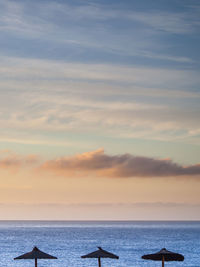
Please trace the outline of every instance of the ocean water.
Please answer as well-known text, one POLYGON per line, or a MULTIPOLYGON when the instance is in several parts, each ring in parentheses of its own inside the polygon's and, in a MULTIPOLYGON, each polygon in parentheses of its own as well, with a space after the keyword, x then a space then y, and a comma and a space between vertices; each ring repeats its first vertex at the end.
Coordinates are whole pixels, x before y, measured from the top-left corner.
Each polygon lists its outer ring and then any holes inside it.
POLYGON ((135 267, 144 266, 152 267, 161 266, 161 262, 142 260, 141 257, 144 254, 153 253, 165 247, 169 250, 183 254, 186 259, 182 262, 167 262, 165 266, 196 267, 200 267, 200 222, 143 222, 141 221, 135 222, 65 222, 61 221, 57 222, 53 221, 49 222, 45 221, 8 221, 0 221, 0 266, 8 266, 25 267, 34 266, 34 260, 13 260, 13 258, 32 250, 33 246, 38 246, 41 250, 59 258, 56 260, 38 260, 38 267, 46 266, 59 267, 86 267, 98 266, 96 259, 81 259, 80 256, 94 251, 99 246, 119 256, 119 260, 109 259, 102 259, 102 267, 135 267))

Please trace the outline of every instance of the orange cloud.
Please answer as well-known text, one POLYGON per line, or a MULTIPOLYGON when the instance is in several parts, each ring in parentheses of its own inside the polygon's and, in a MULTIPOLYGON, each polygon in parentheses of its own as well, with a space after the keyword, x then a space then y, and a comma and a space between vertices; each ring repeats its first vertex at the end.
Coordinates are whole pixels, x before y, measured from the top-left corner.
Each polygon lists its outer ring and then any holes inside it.
POLYGON ((121 178, 126 177, 159 177, 182 176, 191 176, 200 175, 200 164, 185 166, 172 162, 170 159, 158 159, 147 157, 140 157, 129 154, 115 155, 109 155, 105 154, 103 148, 98 150, 72 156, 64 157, 46 161, 41 164, 37 155, 19 155, 9 151, 0 151, 0 168, 4 168, 12 170, 18 168, 32 168, 32 170, 37 169, 45 171, 48 171, 71 177, 92 175, 104 177, 117 177, 121 178))
POLYGON ((15 157, 6 157, 0 160, 0 167, 3 168, 18 167, 21 165, 21 161, 15 157))
POLYGON ((18 168, 24 166, 32 165, 38 162, 38 156, 34 155, 28 155, 22 156, 15 153, 9 150, 1 150, 0 153, 0 168, 5 168, 9 169, 18 168))
POLYGON ((175 163, 168 159, 163 160, 146 157, 142 157, 134 156, 130 154, 114 155, 115 156, 105 154, 103 149, 98 149, 100 150, 85 153, 74 156, 68 157, 64 157, 53 160, 46 161, 41 167, 41 169, 60 173, 66 176, 77 175, 86 175, 91 173, 95 174, 99 176, 112 177, 166 177, 173 176, 196 175, 200 175, 200 164, 187 166, 183 166, 175 163))

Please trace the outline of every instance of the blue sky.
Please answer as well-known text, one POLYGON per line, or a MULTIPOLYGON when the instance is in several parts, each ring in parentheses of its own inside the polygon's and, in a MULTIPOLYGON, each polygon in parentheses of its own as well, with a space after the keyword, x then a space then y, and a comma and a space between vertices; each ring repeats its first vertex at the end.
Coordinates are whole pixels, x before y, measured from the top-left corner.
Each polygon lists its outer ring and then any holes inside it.
POLYGON ((146 1, 124 1, 41 1, 1 1, 1 10, 2 14, 1 18, 2 52, 9 55, 32 58, 40 58, 76 62, 98 62, 120 64, 125 64, 156 67, 164 65, 171 68, 185 68, 186 62, 189 69, 196 69, 199 64, 198 62, 199 56, 196 52, 198 48, 199 36, 199 10, 198 1, 154 1, 153 3, 146 1))
POLYGON ((127 153, 136 156, 160 159, 170 159, 180 165, 192 165, 199 164, 200 154, 200 123, 199 119, 200 109, 200 78, 199 74, 200 66, 200 1, 169 0, 145 1, 133 0, 97 1, 45 1, 20 1, 0 0, 0 122, 1 126, 0 145, 1 151, 11 151, 20 155, 36 154, 47 160, 102 149, 109 155, 123 155, 127 153))

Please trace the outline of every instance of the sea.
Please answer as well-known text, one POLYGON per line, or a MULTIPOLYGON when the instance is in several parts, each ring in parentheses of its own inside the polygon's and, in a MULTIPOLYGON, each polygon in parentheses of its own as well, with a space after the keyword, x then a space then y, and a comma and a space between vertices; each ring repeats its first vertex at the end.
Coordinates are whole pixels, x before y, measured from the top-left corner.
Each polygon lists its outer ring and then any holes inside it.
POLYGON ((98 266, 98 259, 82 259, 81 256, 94 251, 100 246, 104 249, 119 256, 119 260, 113 259, 102 259, 102 267, 133 267, 146 266, 151 267, 162 266, 161 262, 145 260, 141 258, 142 255, 156 252, 163 248, 182 254, 186 259, 182 262, 166 262, 165 266, 171 266, 200 267, 200 221, 116 221, 0 221, 0 266, 30 267, 34 265, 34 260, 14 260, 15 257, 30 251, 36 246, 41 250, 58 258, 57 260, 38 260, 38 267, 44 267, 48 266, 57 267, 86 267, 98 266))

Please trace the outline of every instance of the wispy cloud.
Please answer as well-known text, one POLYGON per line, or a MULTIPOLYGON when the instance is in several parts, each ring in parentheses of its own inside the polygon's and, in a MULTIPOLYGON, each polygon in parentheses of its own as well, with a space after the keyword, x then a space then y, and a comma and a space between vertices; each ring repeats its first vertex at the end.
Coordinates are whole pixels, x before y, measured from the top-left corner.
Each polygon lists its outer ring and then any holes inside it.
POLYGON ((54 29, 55 31, 53 24, 49 21, 47 21, 40 16, 39 17, 37 12, 34 17, 31 9, 28 4, 22 1, 20 1, 16 2, 8 0, 10 1, 1 1, 0 5, 1 9, 1 13, 2 15, 0 19, 1 23, 0 31, 10 33, 14 35, 15 36, 19 36, 33 39, 41 37, 43 34, 43 38, 54 29))
MULTIPOLYGON (((14 129, 18 131, 29 131, 33 130, 57 132, 71 130, 89 132, 95 132, 100 126, 102 134, 125 137, 133 137, 164 140, 181 140, 198 136, 199 130, 199 106, 196 102, 200 95, 196 88, 200 81, 198 73, 194 71, 162 69, 143 68, 109 64, 69 63, 47 60, 37 60, 2 57, 2 62, 0 66, 1 80, 1 104, 0 121, 3 129, 14 129), (24 99, 29 99, 29 102, 24 102, 24 99), (187 88, 194 88, 192 91, 187 88), (189 110, 185 108, 189 105, 189 110)), ((7 139, 15 139, 12 135, 7 135, 7 139)))
POLYGON ((179 34, 183 34, 187 33, 191 34, 191 31, 195 31, 195 29, 199 24, 200 26, 200 21, 197 13, 193 17, 191 12, 191 14, 184 13, 168 12, 157 12, 141 13, 137 12, 139 13, 132 13, 128 14, 128 18, 139 21, 139 22, 144 23, 149 26, 157 30, 173 33, 179 34))
MULTIPOLYGON (((189 33, 195 26, 199 25, 199 20, 198 13, 195 12, 196 9, 191 6, 188 12, 184 11, 181 12, 171 11, 152 10, 147 12, 135 11, 122 8, 120 9, 117 5, 113 5, 111 10, 111 6, 98 3, 85 3, 80 5, 67 3, 59 3, 55 1, 51 1, 47 2, 35 2, 35 4, 32 4, 32 8, 34 9, 39 6, 40 8, 37 14, 37 18, 42 17, 48 20, 52 19, 55 14, 59 14, 61 17, 65 16, 66 21, 95 21, 93 22, 101 21, 105 22, 105 21, 114 19, 125 20, 132 20, 147 24, 148 26, 156 29, 174 33, 189 33)), ((29 14, 26 13, 27 9, 29 6, 24 2, 2 1, 4 9, 8 14, 12 15, 11 18, 4 19, 4 22, 16 24, 22 20, 18 18, 28 19, 32 22, 32 26, 34 27, 34 20, 30 8, 29 10, 29 14)), ((42 25, 41 20, 35 24, 42 25)), ((54 20, 55 25, 57 20, 54 20)), ((21 26, 20 24, 17 26, 21 26)), ((47 28, 47 22, 46 25, 47 28)))
POLYGON ((198 84, 200 79, 197 71, 193 70, 173 69, 164 66, 161 68, 143 67, 135 65, 133 66, 114 64, 105 64, 79 63, 66 62, 53 60, 46 60, 26 58, 1 57, 0 74, 1 72, 1 82, 10 80, 23 81, 52 81, 57 82, 66 81, 70 82, 74 80, 77 82, 83 81, 98 82, 105 82, 109 85, 111 82, 116 86, 123 83, 127 87, 131 85, 139 86, 138 90, 144 87, 151 89, 162 88, 177 90, 188 89, 189 86, 193 88, 198 84))

